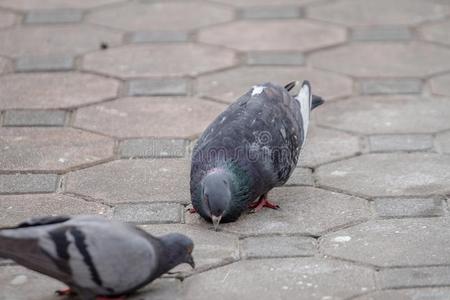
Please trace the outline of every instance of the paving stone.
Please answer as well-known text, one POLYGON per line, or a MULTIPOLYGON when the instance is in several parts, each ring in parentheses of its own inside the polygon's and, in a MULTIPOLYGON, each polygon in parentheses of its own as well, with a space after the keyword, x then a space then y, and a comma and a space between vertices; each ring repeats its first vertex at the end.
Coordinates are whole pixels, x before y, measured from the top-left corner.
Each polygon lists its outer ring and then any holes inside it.
POLYGON ((287 186, 296 185, 313 185, 314 183, 311 169, 296 167, 298 168, 295 168, 289 179, 286 183, 285 185, 287 186))
POLYGON ((74 69, 74 58, 71 56, 63 56, 57 55, 59 56, 39 57, 21 57, 16 60, 16 70, 19 71, 66 71, 74 69))
POLYGON ((240 17, 244 19, 281 19, 300 18, 301 14, 299 7, 291 6, 267 7, 262 6, 258 7, 254 7, 244 8, 240 10, 240 17))
POLYGON ((55 300, 60 299, 55 293, 56 290, 63 289, 67 287, 62 283, 43 275, 20 266, 5 266, 0 268, 0 282, 2 282, 2 289, 0 289, 0 299, 17 300, 28 300, 32 299, 41 300, 55 300))
POLYGON ((318 23, 305 20, 265 20, 264 22, 258 21, 237 21, 229 24, 212 27, 201 30, 198 34, 199 41, 210 44, 220 45, 244 51, 264 51, 291 50, 308 51, 345 42, 346 37, 346 33, 344 29, 333 26, 318 23), (235 34, 239 31, 239 35, 235 34))
POLYGON ((14 25, 14 24, 16 21, 16 16, 12 13, 4 11, 0 11, 0 28, 5 28, 14 25))
POLYGON ((58 182, 58 176, 54 174, 0 174, 0 194, 27 193, 44 193, 53 192, 56 190, 58 182))
POLYGON ((3 41, 0 45, 0 54, 16 58, 26 56, 44 56, 61 55, 72 56, 99 49, 103 42, 111 46, 116 46, 120 44, 122 39, 122 34, 103 28, 80 24, 81 25, 62 25, 56 26, 52 25, 30 26, 22 26, 4 30, 0 32, 0 40, 3 41))
POLYGON ((66 118, 66 112, 59 110, 10 110, 6 111, 4 115, 3 126, 64 126, 66 118))
POLYGON ((25 23, 32 24, 42 24, 71 23, 79 22, 82 20, 83 14, 82 10, 68 9, 48 10, 44 10, 40 10, 32 11, 27 13, 25 17, 25 23))
POLYGON ((429 98, 421 96, 360 96, 337 102, 327 104, 320 108, 320 112, 315 115, 317 119, 317 124, 344 130, 366 134, 392 134, 431 133, 444 130, 449 128, 450 108, 446 99, 429 98))
POLYGON ((450 292, 450 288, 441 287, 443 288, 424 288, 404 289, 392 290, 378 291, 371 293, 367 295, 363 295, 354 299, 357 300, 427 300, 425 299, 434 300, 446 300, 450 292))
MULTIPOLYGON (((269 198, 282 207, 277 210, 265 209, 255 214, 243 214, 238 221, 231 223, 221 224, 221 229, 243 235, 270 234, 290 234, 295 233, 309 235, 318 235, 326 231, 352 223, 366 220, 370 215, 367 202, 359 198, 311 187, 289 187, 285 188, 278 188, 269 193, 269 198)), ((206 224, 198 215, 185 214, 186 223, 197 224, 206 224)))
POLYGON ((435 94, 439 95, 450 96, 450 74, 449 74, 441 76, 435 77, 430 80, 431 88, 432 92, 435 94))
POLYGON ((205 272, 184 280, 183 299, 188 300, 194 299, 198 300, 215 299, 219 300, 226 299, 258 299, 262 300, 275 299, 309 299, 313 300, 330 299, 347 299, 364 291, 369 291, 375 288, 372 277, 374 272, 369 269, 342 262, 327 260, 321 260, 317 258, 291 258, 287 259, 268 259, 263 261, 259 260, 252 260, 242 261, 216 269, 205 272))
POLYGON ((202 95, 231 103, 250 89, 253 85, 270 81, 271 82, 280 85, 284 85, 294 80, 302 80, 306 79, 311 82, 314 93, 323 97, 327 100, 339 97, 347 96, 352 94, 352 81, 346 77, 326 72, 298 67, 274 67, 255 66, 251 67, 242 67, 224 71, 215 74, 200 76, 198 80, 198 92, 202 95))
POLYGON ((124 222, 128 222, 140 224, 151 223, 181 223, 181 205, 176 203, 147 203, 145 204, 127 204, 115 206, 114 211, 114 219, 116 219, 124 222))
POLYGON ((439 43, 450 45, 450 20, 446 20, 448 21, 445 21, 434 23, 429 24, 424 26, 420 29, 419 30, 424 38, 426 40, 439 43))
POLYGON ((188 91, 188 81, 185 79, 168 79, 136 79, 129 82, 128 95, 131 96, 144 96, 179 95, 187 95, 188 91))
POLYGON ((371 43, 357 43, 348 45, 333 49, 320 51, 311 55, 309 61, 313 67, 321 68, 358 77, 422 77, 445 71, 450 69, 450 50, 445 48, 430 44, 420 42, 400 43, 373 42, 371 43))
MULTIPOLYGON (((450 267, 446 266, 435 266, 437 267, 415 268, 410 268, 386 269, 381 271, 378 275, 378 279, 379 285, 383 288, 399 288, 410 287, 429 286, 450 285, 450 267)), ((430 299, 434 299, 434 297, 430 299)))
POLYGON ((232 9, 210 3, 205 3, 200 1, 164 2, 157 2, 150 1, 149 3, 137 2, 129 2, 120 6, 114 6, 93 12, 88 16, 88 20, 93 23, 130 31, 148 30, 150 28, 153 30, 189 30, 229 21, 233 19, 234 14, 232 9))
POLYGON ((126 78, 133 77, 146 77, 179 76, 190 75, 194 76, 200 73, 232 66, 235 62, 235 55, 231 50, 205 45, 199 45, 187 43, 181 44, 162 44, 154 45, 150 44, 140 45, 133 45, 91 53, 85 56, 83 63, 84 69, 100 72, 126 78), (189 59, 185 58, 189 55, 189 59), (170 60, 166 59, 170 56, 170 60))
POLYGON ((448 264, 450 260, 449 256, 444 254, 450 249, 450 232, 442 229, 450 225, 447 220, 439 218, 425 218, 417 219, 409 218, 407 219, 391 219, 371 221, 361 224, 329 234, 322 238, 320 242, 320 247, 322 252, 328 255, 355 261, 368 263, 383 267, 429 265, 448 264))
POLYGON ((76 116, 75 125, 81 127, 111 135, 121 137, 145 137, 188 138, 201 133, 216 117, 220 113, 225 109, 224 105, 195 98, 188 98, 182 97, 170 98, 154 97, 150 98, 141 97, 137 98, 124 98, 103 104, 79 109, 76 116))
POLYGON ((247 56, 247 63, 251 65, 304 65, 304 61, 305 61, 304 57, 302 53, 288 52, 250 52, 247 56))
POLYGON ((165 300, 169 299, 174 300, 181 300, 180 294, 181 292, 181 282, 179 279, 171 278, 165 278, 161 279, 158 279, 152 282, 152 283, 141 289, 136 293, 127 297, 127 299, 134 300, 165 300))
POLYGON ((375 27, 361 27, 353 28, 352 33, 351 39, 354 41, 404 41, 412 39, 412 34, 408 27, 394 26, 377 26, 375 27))
POLYGON ((374 135, 369 137, 369 144, 371 152, 378 152, 401 151, 415 151, 428 150, 433 147, 433 139, 431 135, 419 134, 408 134, 406 135, 374 135))
POLYGON ((378 216, 383 217, 425 217, 442 216, 444 212, 443 211, 443 204, 442 199, 436 198, 379 198, 375 200, 374 205, 378 216))
POLYGON ((361 84, 361 93, 365 95, 378 94, 417 94, 421 93, 422 87, 422 81, 418 79, 383 79, 379 80, 370 79, 366 80, 362 80, 360 84, 361 84))
POLYGON ((5 74, 14 70, 12 63, 8 60, 6 58, 0 57, 0 75, 5 74))
POLYGON ((372 1, 346 0, 338 2, 328 3, 308 8, 308 16, 315 19, 343 24, 353 26, 376 25, 411 25, 420 23, 429 20, 435 20, 445 17, 449 11, 449 7, 444 1, 434 0, 429 1, 413 0, 399 0, 394 3, 388 0, 372 1))
POLYGON ((68 73, 44 73, 22 74, 11 74, 0 78, 0 107, 3 109, 46 109, 72 107, 100 101, 117 96, 119 84, 116 80, 105 78, 95 75, 70 72, 68 73), (47 88, 42 89, 43 86, 47 88))
POLYGON ((321 164, 356 155, 360 151, 359 146, 359 141, 358 137, 343 132, 320 128, 316 127, 312 127, 308 132, 307 140, 300 154, 298 165, 300 166, 315 167, 321 164))
POLYGON ((184 157, 186 152, 187 142, 182 139, 129 139, 121 142, 119 146, 119 152, 121 157, 125 158, 148 157, 154 158, 167 157, 184 157))
POLYGON ((269 236, 267 237, 264 236, 260 237, 251 237, 241 240, 241 250, 246 258, 260 258, 291 257, 314 256, 316 252, 316 242, 315 238, 295 236, 269 236))
POLYGON ((450 187, 450 173, 448 167, 450 164, 450 157, 448 156, 431 153, 403 153, 369 154, 330 164, 319 167, 315 172, 316 178, 322 185, 329 186, 359 194, 371 196, 403 196, 407 195, 411 196, 428 195, 448 192, 450 187))
POLYGON ((443 153, 450 154, 450 132, 446 132, 446 133, 439 134, 436 138, 436 147, 438 151, 438 152, 443 153))
MULTIPOLYGON (((239 253, 238 246, 239 242, 236 236, 222 232, 216 232, 212 227, 208 228, 181 224, 171 224, 167 225, 146 225, 142 226, 143 229, 152 234, 158 236, 175 232, 184 234, 190 237, 194 243, 193 257, 196 264, 196 271, 204 270, 208 268, 237 260, 239 257, 239 253)), ((181 271, 191 271, 190 266, 183 264, 173 270, 181 271)))
POLYGON ((0 129, 0 170, 26 171, 31 170, 54 171, 61 171, 73 167, 86 165, 112 158, 113 156, 114 140, 98 135, 72 128, 32 128, 22 127, 20 128, 6 128, 0 129))
POLYGON ((55 9, 74 8, 87 9, 103 5, 121 2, 124 0, 83 0, 79 1, 67 0, 0 0, 0 6, 20 10, 26 10, 49 9, 55 9))
POLYGON ((67 176, 66 189, 69 192, 88 196, 96 199, 100 199, 106 202, 115 204, 136 202, 140 203, 147 202, 166 202, 187 203, 190 201, 189 188, 189 175, 190 163, 183 159, 162 159, 160 160, 120 160, 69 173, 67 176))
POLYGON ((62 194, 29 194, 25 195, 4 195, 0 196, 0 227, 13 226, 32 217, 40 216, 61 215, 77 215, 84 214, 110 216, 111 214, 111 209, 104 205, 93 202, 89 202, 62 194))
POLYGON ((155 43, 176 42, 187 42, 189 39, 189 35, 187 32, 177 31, 153 31, 149 32, 144 31, 140 32, 136 32, 130 35, 130 41, 133 43, 155 43))
POLYGON ((298 6, 310 3, 315 1, 317 0, 261 0, 248 0, 244 1, 238 0, 215 0, 215 2, 232 5, 239 7, 257 7, 266 6, 270 7, 284 5, 284 6, 289 5, 294 5, 298 6))

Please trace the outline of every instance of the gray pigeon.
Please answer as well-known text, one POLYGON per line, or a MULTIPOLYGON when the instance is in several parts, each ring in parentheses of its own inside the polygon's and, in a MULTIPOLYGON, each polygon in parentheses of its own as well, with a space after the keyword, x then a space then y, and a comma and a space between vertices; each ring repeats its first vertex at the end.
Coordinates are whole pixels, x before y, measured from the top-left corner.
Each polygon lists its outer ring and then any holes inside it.
POLYGON ((193 243, 191 239, 181 234, 173 233, 157 238, 134 226, 118 222, 112 222, 100 217, 90 216, 83 216, 71 217, 59 216, 32 219, 20 224, 16 227, 0 229, 0 257, 9 258, 26 267, 54 278, 68 285, 69 289, 57 292, 61 294, 78 294, 80 298, 84 300, 101 299, 107 297, 118 297, 127 295, 147 284, 181 263, 187 263, 194 267, 194 262, 192 257, 193 243))
POLYGON ((282 185, 287 181, 296 166, 300 151, 306 138, 311 110, 324 102, 320 97, 312 95, 310 83, 305 80, 296 98, 288 93, 299 82, 292 82, 283 87, 268 83, 255 86, 231 105, 213 121, 204 132, 193 149, 190 186, 192 206, 191 212, 197 212, 205 219, 213 223, 216 230, 220 222, 231 222, 237 220, 243 211, 250 209, 257 211, 263 207, 278 208, 278 206, 268 201, 267 194, 272 188, 282 185))

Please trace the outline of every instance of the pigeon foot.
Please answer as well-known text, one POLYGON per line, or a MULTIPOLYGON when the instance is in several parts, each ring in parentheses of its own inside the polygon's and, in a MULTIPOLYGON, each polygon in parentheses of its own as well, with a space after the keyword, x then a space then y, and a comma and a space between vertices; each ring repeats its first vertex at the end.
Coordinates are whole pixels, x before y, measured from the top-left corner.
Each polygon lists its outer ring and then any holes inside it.
POLYGON ((192 207, 193 208, 188 208, 187 211, 192 214, 197 213, 198 212, 196 208, 192 207))
POLYGON ((59 296, 73 296, 77 294, 70 288, 65 288, 67 289, 56 290, 55 293, 56 294, 59 296))
POLYGON ((253 203, 250 204, 249 207, 250 208, 252 213, 255 213, 259 211, 264 207, 266 207, 272 209, 278 209, 281 207, 278 205, 273 203, 268 200, 266 195, 264 195, 260 197, 260 198, 257 202, 253 203))

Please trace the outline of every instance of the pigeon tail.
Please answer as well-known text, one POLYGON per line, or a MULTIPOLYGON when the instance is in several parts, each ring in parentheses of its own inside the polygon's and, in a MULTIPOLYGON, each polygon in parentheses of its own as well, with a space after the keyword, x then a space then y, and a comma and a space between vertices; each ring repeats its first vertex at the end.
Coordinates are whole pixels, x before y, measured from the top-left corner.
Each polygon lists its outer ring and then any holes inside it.
POLYGON ((325 102, 321 97, 316 95, 312 95, 312 99, 311 110, 312 110, 317 107, 321 105, 325 102))

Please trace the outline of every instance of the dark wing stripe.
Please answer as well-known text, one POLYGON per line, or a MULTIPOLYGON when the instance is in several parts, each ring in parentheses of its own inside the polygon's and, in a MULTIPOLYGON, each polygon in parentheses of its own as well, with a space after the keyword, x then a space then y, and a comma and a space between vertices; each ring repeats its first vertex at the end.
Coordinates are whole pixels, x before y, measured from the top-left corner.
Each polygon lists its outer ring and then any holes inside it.
POLYGON ((88 251, 87 250, 87 246, 85 242, 85 236, 82 231, 81 231, 74 227, 73 226, 70 230, 71 233, 75 239, 75 244, 77 248, 83 257, 83 259, 85 263, 88 267, 91 274, 91 277, 94 282, 100 286, 104 286, 101 284, 103 284, 102 280, 94 264, 93 263, 92 258, 88 251))
POLYGON ((44 253, 54 262, 60 271, 67 274, 72 274, 71 268, 68 263, 70 256, 68 252, 68 247, 70 243, 67 238, 66 234, 67 230, 67 227, 63 227, 49 232, 49 235, 55 245, 56 249, 57 258, 53 257, 43 249, 44 253))

